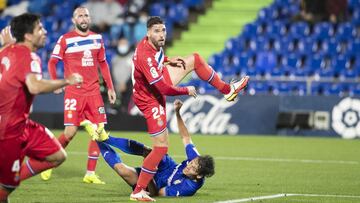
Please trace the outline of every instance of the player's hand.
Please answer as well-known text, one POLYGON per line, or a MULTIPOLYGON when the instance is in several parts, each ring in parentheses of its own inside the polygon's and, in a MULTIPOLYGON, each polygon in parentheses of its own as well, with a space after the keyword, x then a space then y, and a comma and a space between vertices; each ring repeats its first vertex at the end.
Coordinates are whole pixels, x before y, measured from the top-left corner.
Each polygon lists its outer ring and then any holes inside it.
POLYGON ((170 59, 169 60, 169 64, 172 66, 182 68, 185 70, 186 68, 185 60, 181 57, 175 57, 170 59))
POLYGON ((194 86, 188 86, 185 88, 187 88, 189 93, 187 94, 194 97, 195 99, 197 96, 196 90, 194 86))
POLYGON ((63 92, 63 88, 58 88, 60 89, 55 90, 54 93, 57 94, 61 94, 63 92))
POLYGON ((177 99, 174 101, 174 107, 176 113, 177 111, 177 114, 180 110, 183 104, 183 102, 181 100, 177 99))
POLYGON ((109 89, 108 92, 108 97, 109 101, 111 104, 115 104, 116 98, 116 94, 114 90, 109 89))
POLYGON ((6 26, 6 27, 2 29, 0 36, 1 45, 3 46, 13 43, 15 43, 15 39, 13 38, 11 33, 10 26, 6 26))
POLYGON ((81 84, 83 82, 83 78, 80 74, 76 73, 74 73, 70 75, 66 80, 67 81, 69 85, 81 84))

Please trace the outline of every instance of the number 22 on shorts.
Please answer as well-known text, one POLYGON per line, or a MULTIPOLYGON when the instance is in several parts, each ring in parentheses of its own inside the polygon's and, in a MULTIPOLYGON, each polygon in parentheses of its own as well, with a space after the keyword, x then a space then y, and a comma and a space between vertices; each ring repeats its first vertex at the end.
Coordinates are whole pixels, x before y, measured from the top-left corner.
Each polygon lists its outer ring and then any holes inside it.
POLYGON ((65 105, 64 109, 67 110, 75 111, 76 110, 76 106, 77 102, 76 99, 66 99, 64 103, 65 103, 65 105))

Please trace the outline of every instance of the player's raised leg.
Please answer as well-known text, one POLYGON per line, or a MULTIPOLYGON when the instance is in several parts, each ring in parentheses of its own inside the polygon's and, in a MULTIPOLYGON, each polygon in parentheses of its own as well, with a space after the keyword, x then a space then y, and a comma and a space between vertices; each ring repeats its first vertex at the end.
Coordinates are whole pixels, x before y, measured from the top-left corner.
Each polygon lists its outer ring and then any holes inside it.
MULTIPOLYGON (((228 101, 233 101, 237 96, 240 91, 246 87, 249 80, 248 76, 243 77, 240 81, 233 81, 229 84, 223 81, 212 67, 206 63, 204 59, 197 53, 191 55, 180 59, 184 61, 184 67, 178 67, 171 65, 167 65, 168 71, 173 85, 177 85, 182 81, 184 77, 192 71, 196 71, 195 72, 201 80, 206 81, 214 87, 221 92, 228 101)), ((176 58, 172 60, 176 61, 176 58)))

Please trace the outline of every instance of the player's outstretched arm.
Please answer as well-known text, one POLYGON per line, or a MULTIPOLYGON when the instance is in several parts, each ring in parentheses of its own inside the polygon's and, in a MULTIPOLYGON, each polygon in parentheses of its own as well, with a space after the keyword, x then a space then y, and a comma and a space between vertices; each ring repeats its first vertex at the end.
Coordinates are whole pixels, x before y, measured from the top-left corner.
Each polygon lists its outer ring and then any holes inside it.
POLYGON ((38 94, 51 92, 55 90, 63 87, 69 85, 80 84, 83 82, 83 78, 80 74, 74 73, 67 78, 66 79, 54 80, 49 80, 41 79, 41 75, 33 73, 29 73, 26 78, 25 82, 30 93, 33 94, 38 94))
POLYGON ((188 146, 187 145, 192 143, 191 137, 182 118, 180 114, 180 110, 183 104, 182 101, 181 101, 177 99, 174 103, 174 107, 176 115, 179 132, 180 137, 181 136, 184 146, 188 146))

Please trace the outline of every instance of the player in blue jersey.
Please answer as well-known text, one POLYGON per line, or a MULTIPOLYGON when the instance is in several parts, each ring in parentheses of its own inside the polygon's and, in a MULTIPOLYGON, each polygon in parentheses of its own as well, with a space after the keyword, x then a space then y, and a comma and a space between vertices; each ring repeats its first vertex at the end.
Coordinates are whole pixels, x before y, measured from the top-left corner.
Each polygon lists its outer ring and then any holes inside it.
MULTIPOLYGON (((197 151, 195 146, 192 142, 190 134, 188 132, 179 112, 182 105, 181 100, 177 100, 174 102, 179 132, 180 136, 185 147, 187 159, 179 164, 174 161, 169 155, 164 156, 160 163, 152 181, 148 186, 148 190, 151 196, 159 195, 160 196, 193 196, 203 185, 206 177, 211 177, 214 173, 214 161, 212 157, 208 155, 202 156, 197 151)), ((136 168, 130 167, 123 163, 119 155, 113 150, 111 146, 115 147, 129 154, 138 155, 145 157, 150 153, 151 149, 141 143, 131 140, 123 138, 117 138, 110 136, 109 137, 95 138, 98 140, 103 142, 98 142, 99 147, 102 154, 107 163, 131 186, 135 186, 140 172, 140 168, 136 168)))

